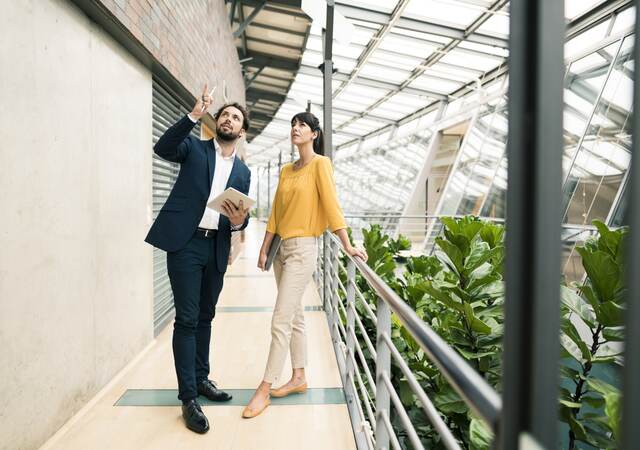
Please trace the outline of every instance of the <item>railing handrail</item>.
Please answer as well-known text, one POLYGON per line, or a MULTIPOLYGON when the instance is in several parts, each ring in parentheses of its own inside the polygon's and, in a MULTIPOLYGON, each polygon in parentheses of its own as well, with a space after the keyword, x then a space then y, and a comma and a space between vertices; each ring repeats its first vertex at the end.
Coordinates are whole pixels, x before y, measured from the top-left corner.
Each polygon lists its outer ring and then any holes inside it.
MULTIPOLYGON (((411 215, 403 215, 402 213, 394 212, 374 212, 370 213, 366 212, 344 212, 344 218, 405 218, 428 219, 454 218, 458 219, 470 216, 468 215, 449 215, 445 214, 437 215, 429 214, 421 215, 417 214, 411 215)), ((480 220, 503 223, 506 219, 500 218, 480 216, 472 216, 480 220)))
MULTIPOLYGON (((350 259, 379 297, 389 306, 419 345, 437 366, 456 391, 478 416, 486 422, 494 433, 497 431, 502 404, 499 394, 452 348, 427 324, 419 318, 415 311, 362 260, 345 254, 350 259)), ((341 248, 340 242, 333 234, 326 234, 341 248)))
MULTIPOLYGON (((374 212, 370 213, 366 212, 346 212, 344 215, 345 218, 354 219, 385 219, 389 218, 428 219, 435 219, 448 218, 459 219, 471 216, 476 218, 482 221, 486 221, 500 223, 505 223, 506 219, 502 218, 482 216, 464 215, 456 215, 440 214, 436 215, 432 214, 418 215, 403 215, 402 213, 392 212, 374 212)), ((582 224, 562 223, 560 228, 572 230, 598 231, 597 226, 586 224, 582 224)), ((608 225, 609 229, 614 230, 621 228, 620 226, 616 226, 608 225)))

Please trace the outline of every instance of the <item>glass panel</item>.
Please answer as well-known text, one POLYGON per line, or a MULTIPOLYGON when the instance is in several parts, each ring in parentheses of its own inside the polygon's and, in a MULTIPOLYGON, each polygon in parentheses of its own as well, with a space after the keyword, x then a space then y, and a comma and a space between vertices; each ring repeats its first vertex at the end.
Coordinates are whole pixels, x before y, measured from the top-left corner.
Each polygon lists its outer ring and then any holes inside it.
POLYGON ((425 21, 434 23, 451 25, 461 29, 466 28, 481 14, 480 10, 454 2, 443 0, 412 0, 405 9, 403 15, 425 21))
POLYGON ((372 99, 378 99, 385 95, 388 91, 381 89, 365 86, 358 84, 357 79, 348 86, 348 87, 344 89, 338 98, 343 95, 350 95, 361 96, 366 97, 372 99))
POLYGON ((414 38, 432 43, 447 44, 451 42, 451 38, 443 36, 411 30, 399 28, 395 27, 397 28, 393 28, 391 35, 401 36, 405 36, 414 38))
POLYGON ((417 67, 422 62, 424 58, 407 56, 397 53, 392 53, 387 50, 376 49, 371 55, 366 64, 373 64, 385 67, 392 66, 399 69, 411 71, 417 67))
POLYGON ((469 68, 485 72, 490 70, 496 67, 503 62, 503 58, 488 55, 484 56, 480 54, 462 49, 454 49, 446 54, 441 60, 442 62, 469 68))
POLYGON ((503 130, 507 120, 503 112, 497 112, 492 115, 481 118, 476 124, 474 128, 482 137, 482 142, 477 148, 467 153, 469 157, 464 166, 459 167, 463 177, 468 180, 459 206, 456 213, 461 215, 468 214, 479 215, 481 206, 494 179, 498 165, 504 154, 506 146, 506 134, 503 130))
MULTIPOLYGON (((624 42, 596 109, 593 119, 589 125, 582 145, 577 155, 566 184, 564 194, 566 212, 564 222, 572 224, 590 224, 595 219, 606 221, 630 162, 631 136, 630 121, 633 69, 632 37, 628 37, 624 42)), ((588 95, 596 96, 597 92, 588 95)))
POLYGON ((507 12, 503 10, 493 14, 478 30, 479 33, 497 36, 500 37, 507 37, 509 34, 509 17, 507 12))
MULTIPOLYGON (((355 25, 355 30, 352 36, 351 42, 355 44, 363 46, 370 42, 371 38, 374 34, 381 26, 367 22, 362 22, 351 20, 351 23, 355 25)), ((336 43, 334 40, 334 45, 336 43)))
POLYGON ((372 109, 371 114, 377 116, 384 117, 388 119, 396 121, 401 119, 407 116, 407 113, 400 111, 387 108, 383 106, 372 109))
POLYGON ((409 85, 410 87, 429 91, 439 93, 446 94, 456 90, 462 86, 462 83, 454 81, 447 80, 442 78, 436 78, 426 75, 422 75, 415 80, 409 85))
POLYGON ((565 45, 565 59, 571 59, 603 39, 606 35, 609 26, 610 20, 606 20, 606 21, 592 28, 588 29, 570 40, 565 45))
POLYGON ((426 58, 430 55, 438 48, 438 44, 428 42, 416 39, 409 39, 401 35, 391 33, 384 38, 380 44, 379 49, 395 52, 401 51, 404 55, 413 56, 422 59, 426 58))
POLYGON ((352 0, 348 4, 355 6, 371 10, 388 13, 392 12, 395 7, 397 3, 397 0, 375 0, 375 2, 368 1, 352 0))
POLYGON ((491 187, 485 203, 482 210, 481 215, 485 217, 489 217, 502 218, 506 217, 506 200, 507 178, 507 161, 506 157, 503 157, 497 170, 491 187))
POLYGON ((626 224, 626 220, 625 214, 627 209, 627 205, 629 189, 629 184, 627 183, 623 188, 621 197, 619 202, 612 216, 610 223, 611 227, 620 227, 626 224))
POLYGON ((348 96, 340 95, 338 99, 334 103, 334 107, 342 109, 345 109, 356 112, 356 113, 365 109, 369 104, 373 103, 374 100, 360 97, 352 96, 348 96), (368 103, 362 103, 363 101, 368 103))
POLYGON ((606 0, 565 0, 564 8, 565 10, 565 17, 570 20, 572 20, 579 16, 588 11, 599 4, 604 2, 606 0))
MULTIPOLYGON (((467 134, 463 145, 457 166, 452 174, 446 189, 439 214, 451 215, 456 214, 468 214, 479 215, 482 205, 497 174, 499 164, 505 152, 507 119, 505 113, 506 99, 502 98, 499 111, 482 113, 467 134)), ((496 202, 498 197, 491 200, 496 202)))
POLYGON ((562 259, 561 266, 563 273, 563 278, 566 283, 581 281, 585 273, 580 255, 576 250, 576 246, 583 246, 587 240, 595 234, 593 230, 586 230, 583 228, 574 228, 570 227, 563 227, 561 234, 562 246, 562 259))
POLYGON ((360 73, 363 77, 376 79, 390 82, 395 84, 399 84, 406 80, 410 73, 409 71, 401 70, 389 67, 376 66, 372 67, 371 65, 365 64, 360 73))
POLYGON ((458 47, 464 49, 472 50, 484 53, 491 55, 498 56, 505 58, 508 56, 508 49, 481 44, 472 42, 463 41, 459 43, 458 47))
POLYGON ((618 33, 622 32, 627 30, 633 26, 635 22, 635 7, 629 7, 623 11, 618 14, 615 20, 614 25, 611 31, 611 35, 614 36, 618 33))
POLYGON ((483 72, 477 71, 473 71, 466 68, 458 68, 458 67, 443 63, 436 63, 436 64, 424 71, 425 75, 437 78, 442 78, 466 84, 471 81, 478 79, 483 72))
MULTIPOLYGON (((564 145, 563 168, 565 174, 569 171, 577 146, 586 129, 586 125, 598 95, 602 88, 611 62, 602 56, 597 51, 573 62, 570 66, 565 80, 564 95, 565 106, 564 113, 564 145)), ((617 50, 619 43, 613 43, 601 52, 604 56, 617 50)))

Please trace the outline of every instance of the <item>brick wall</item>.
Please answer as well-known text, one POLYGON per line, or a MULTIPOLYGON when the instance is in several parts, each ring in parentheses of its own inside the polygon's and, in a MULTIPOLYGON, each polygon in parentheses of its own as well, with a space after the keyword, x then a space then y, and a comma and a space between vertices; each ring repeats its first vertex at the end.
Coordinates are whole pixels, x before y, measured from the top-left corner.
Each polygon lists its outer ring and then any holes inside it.
POLYGON ((227 11, 223 0, 96 0, 103 4, 150 52, 177 80, 195 96, 201 93, 203 84, 208 81, 210 89, 217 84, 214 106, 223 104, 223 80, 226 80, 228 99, 245 105, 245 89, 240 66, 228 19, 227 11))

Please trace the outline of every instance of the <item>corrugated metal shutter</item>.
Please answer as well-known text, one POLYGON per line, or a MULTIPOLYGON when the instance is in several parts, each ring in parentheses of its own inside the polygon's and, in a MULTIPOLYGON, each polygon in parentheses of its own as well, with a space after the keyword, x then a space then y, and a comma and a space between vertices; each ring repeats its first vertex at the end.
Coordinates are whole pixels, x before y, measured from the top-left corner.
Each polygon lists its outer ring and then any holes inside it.
MULTIPOLYGON (((153 145, 159 138, 166 130, 191 109, 185 105, 160 80, 153 78, 153 103, 152 107, 153 121, 153 145)), ((154 299, 154 332, 156 336, 174 316, 173 297, 166 267, 166 253, 154 247, 154 266, 153 277, 154 299)), ((179 165, 165 161, 153 154, 152 170, 153 214, 154 221, 167 198, 179 173, 179 165)), ((200 123, 193 130, 192 134, 200 138, 200 123)))

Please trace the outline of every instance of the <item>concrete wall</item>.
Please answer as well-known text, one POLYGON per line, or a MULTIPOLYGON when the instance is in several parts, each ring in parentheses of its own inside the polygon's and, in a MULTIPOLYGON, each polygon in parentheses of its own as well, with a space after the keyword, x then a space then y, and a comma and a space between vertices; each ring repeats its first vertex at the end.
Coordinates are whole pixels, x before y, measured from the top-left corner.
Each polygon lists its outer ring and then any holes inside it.
POLYGON ((142 242, 150 222, 151 192, 151 74, 75 7, 63 0, 23 0, 4 3, 0 20, 0 66, 3 72, 0 87, 0 155, 2 163, 0 194, 3 221, 0 236, 0 449, 36 449, 152 340, 152 248, 142 242))

